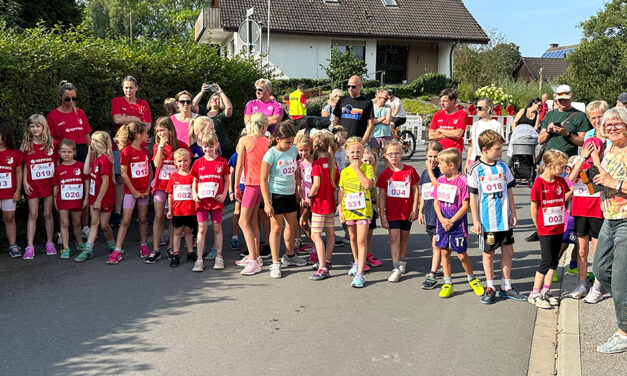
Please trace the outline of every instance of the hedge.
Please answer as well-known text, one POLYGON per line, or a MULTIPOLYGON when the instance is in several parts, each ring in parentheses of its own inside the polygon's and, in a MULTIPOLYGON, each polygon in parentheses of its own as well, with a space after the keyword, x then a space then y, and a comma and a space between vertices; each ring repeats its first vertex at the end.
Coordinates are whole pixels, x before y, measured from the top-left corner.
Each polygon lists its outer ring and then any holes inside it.
MULTIPOLYGON (((57 88, 60 81, 65 79, 77 85, 78 106, 85 111, 92 129, 111 131, 113 126, 110 114, 111 99, 122 95, 121 80, 128 75, 134 76, 139 82, 138 97, 148 101, 154 120, 163 114, 163 100, 182 90, 189 90, 194 96, 205 82, 215 82, 221 85, 235 107, 227 131, 229 143, 222 148, 233 151, 237 137, 243 126, 243 111, 247 101, 254 98, 253 82, 267 73, 254 61, 242 57, 226 58, 220 56, 218 50, 207 45, 190 42, 137 41, 130 45, 127 40, 106 40, 88 36, 79 29, 62 30, 40 27, 19 33, 0 26, 0 117, 8 119, 14 126, 17 138, 21 139, 26 120, 31 114, 40 113, 45 115, 59 104, 57 88)), ((201 103, 206 104, 208 100, 207 95, 201 103)))

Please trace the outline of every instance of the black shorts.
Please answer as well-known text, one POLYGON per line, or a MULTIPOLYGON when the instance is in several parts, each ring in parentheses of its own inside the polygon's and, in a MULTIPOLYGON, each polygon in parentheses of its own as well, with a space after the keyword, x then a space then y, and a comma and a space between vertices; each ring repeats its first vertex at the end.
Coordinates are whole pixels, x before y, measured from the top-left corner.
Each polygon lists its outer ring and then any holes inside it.
POLYGON ((514 244, 513 228, 507 231, 495 232, 483 232, 479 239, 479 248, 483 250, 483 252, 488 252, 493 251, 499 248, 504 245, 510 245, 514 244), (493 236, 493 241, 490 239, 491 244, 488 244, 488 238, 492 238, 493 236))
POLYGON ((284 214, 298 211, 298 203, 294 194, 290 195, 273 194, 271 194, 272 207, 274 211, 274 214, 284 214))
POLYGON ((433 238, 435 236, 436 232, 436 226, 434 225, 426 225, 426 230, 427 234, 428 234, 433 238))
POLYGON ((389 227, 390 230, 395 229, 400 229, 401 231, 405 231, 409 232, 413 223, 408 220, 395 220, 393 221, 388 221, 389 227))
POLYGON ((406 118, 404 117, 395 117, 391 119, 390 122, 394 123, 395 127, 396 128, 401 126, 402 125, 406 122, 406 118))
POLYGON ((76 153, 74 157, 75 160, 84 163, 86 159, 88 152, 88 145, 86 144, 77 144, 76 147, 76 153))
POLYGON ((196 229, 197 225, 197 219, 196 215, 192 215, 190 216, 173 216, 172 219, 172 224, 174 228, 179 228, 184 226, 188 227, 192 229, 196 229))
POLYGON ((599 218, 589 217, 575 216, 575 232, 577 237, 584 237, 590 235, 593 239, 598 239, 599 233, 603 224, 604 220, 599 218))
POLYGON ((376 211, 373 206, 372 214, 372 218, 369 226, 369 230, 373 230, 377 228, 376 221, 378 217, 378 215, 376 211))

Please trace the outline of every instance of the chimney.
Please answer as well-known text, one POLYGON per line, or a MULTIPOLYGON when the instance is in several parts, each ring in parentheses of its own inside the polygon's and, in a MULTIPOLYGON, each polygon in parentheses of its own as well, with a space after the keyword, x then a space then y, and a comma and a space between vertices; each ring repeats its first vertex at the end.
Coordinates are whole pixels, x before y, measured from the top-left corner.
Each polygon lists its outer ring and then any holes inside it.
POLYGON ((557 43, 551 43, 550 46, 550 48, 558 48, 559 46, 559 44, 557 43))

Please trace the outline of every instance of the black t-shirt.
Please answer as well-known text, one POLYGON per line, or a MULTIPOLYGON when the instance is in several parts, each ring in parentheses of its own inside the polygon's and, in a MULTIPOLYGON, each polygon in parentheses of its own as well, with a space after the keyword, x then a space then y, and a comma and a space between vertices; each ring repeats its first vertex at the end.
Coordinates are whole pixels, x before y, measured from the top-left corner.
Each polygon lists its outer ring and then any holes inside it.
POLYGON ((368 120, 373 117, 373 102, 361 95, 356 98, 349 96, 344 96, 339 99, 333 111, 334 116, 339 119, 339 124, 343 126, 346 129, 348 137, 356 136, 363 137, 368 125, 368 120))

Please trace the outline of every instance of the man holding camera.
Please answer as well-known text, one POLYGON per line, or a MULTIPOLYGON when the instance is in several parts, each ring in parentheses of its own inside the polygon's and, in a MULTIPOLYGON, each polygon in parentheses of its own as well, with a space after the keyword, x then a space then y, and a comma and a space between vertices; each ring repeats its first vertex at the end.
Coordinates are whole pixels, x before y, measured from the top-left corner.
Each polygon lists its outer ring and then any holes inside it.
POLYGON ((556 149, 565 152, 569 157, 578 154, 578 147, 583 145, 584 135, 591 127, 585 114, 571 106, 573 95, 570 85, 560 85, 555 92, 556 96, 555 99, 558 105, 557 109, 548 112, 542 122, 541 131, 538 138, 539 143, 546 143, 546 147, 545 151, 556 149))

